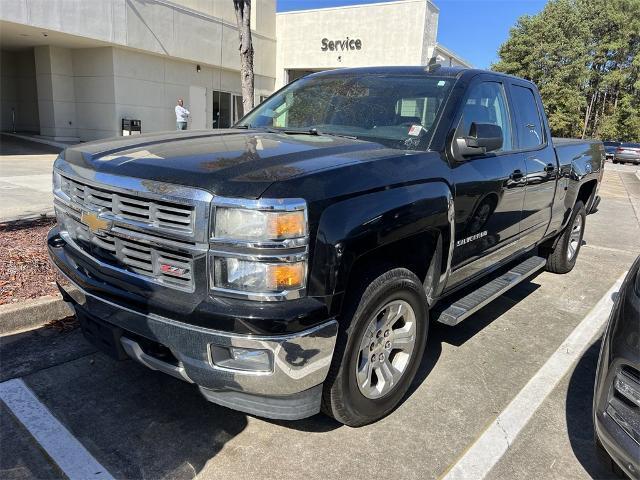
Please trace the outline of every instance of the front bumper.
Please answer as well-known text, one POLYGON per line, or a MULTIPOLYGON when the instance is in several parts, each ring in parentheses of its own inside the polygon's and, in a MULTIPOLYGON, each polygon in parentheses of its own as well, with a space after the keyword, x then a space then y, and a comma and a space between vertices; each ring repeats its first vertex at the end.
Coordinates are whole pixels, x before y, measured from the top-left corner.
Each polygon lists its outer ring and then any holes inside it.
POLYGON ((618 412, 620 407, 624 407, 624 405, 615 405, 616 402, 614 398, 612 406, 608 401, 606 404, 597 404, 595 408, 594 423, 596 437, 612 460, 631 478, 635 480, 640 480, 640 444, 632 438, 622 422, 618 412))
MULTIPOLYGON (((150 312, 142 312, 131 306, 123 305, 83 289, 59 269, 58 284, 65 300, 73 307, 85 331, 92 325, 107 332, 117 345, 113 347, 152 369, 164 372, 182 380, 196 384, 204 396, 211 401, 238 410, 265 417, 292 420, 306 417, 319 413, 323 382, 329 370, 337 334, 337 321, 333 319, 297 333, 267 336, 236 334, 188 324, 150 312), (272 359, 271 372, 253 371, 224 368, 214 363, 211 353, 212 346, 233 347, 268 351, 272 359), (168 349, 177 361, 166 361, 145 350, 142 345, 148 340, 168 349)), ((94 338, 96 344, 105 343, 94 338)))

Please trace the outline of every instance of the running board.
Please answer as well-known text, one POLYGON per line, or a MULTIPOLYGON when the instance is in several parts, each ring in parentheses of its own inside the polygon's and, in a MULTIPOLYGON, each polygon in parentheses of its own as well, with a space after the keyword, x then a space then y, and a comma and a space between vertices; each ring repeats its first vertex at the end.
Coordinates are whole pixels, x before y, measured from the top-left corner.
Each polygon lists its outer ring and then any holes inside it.
POLYGON ((433 313, 435 319, 440 322, 452 326, 459 323, 527 278, 531 275, 544 267, 546 263, 546 259, 536 256, 534 256, 515 266, 507 272, 459 299, 444 309, 433 313))

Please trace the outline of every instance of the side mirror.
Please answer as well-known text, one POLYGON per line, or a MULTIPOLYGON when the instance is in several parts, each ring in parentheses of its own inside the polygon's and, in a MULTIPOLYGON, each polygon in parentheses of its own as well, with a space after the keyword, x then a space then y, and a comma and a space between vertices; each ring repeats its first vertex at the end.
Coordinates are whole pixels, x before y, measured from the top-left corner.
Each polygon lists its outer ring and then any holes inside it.
POLYGON ((497 125, 485 123, 479 123, 473 122, 470 128, 469 135, 461 138, 456 138, 456 145, 459 155, 463 157, 486 154, 486 153, 500 149, 503 144, 503 135, 501 127, 497 125))

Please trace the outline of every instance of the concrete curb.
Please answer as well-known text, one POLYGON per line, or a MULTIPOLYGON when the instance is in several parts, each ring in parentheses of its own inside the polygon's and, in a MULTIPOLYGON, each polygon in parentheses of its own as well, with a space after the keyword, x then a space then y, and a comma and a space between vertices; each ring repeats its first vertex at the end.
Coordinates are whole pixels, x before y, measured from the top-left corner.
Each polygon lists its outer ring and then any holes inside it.
POLYGON ((28 300, 13 304, 0 305, 0 335, 4 335, 38 327, 50 322, 62 319, 73 314, 73 312, 67 304, 63 301, 61 296, 46 296, 32 300, 28 300))

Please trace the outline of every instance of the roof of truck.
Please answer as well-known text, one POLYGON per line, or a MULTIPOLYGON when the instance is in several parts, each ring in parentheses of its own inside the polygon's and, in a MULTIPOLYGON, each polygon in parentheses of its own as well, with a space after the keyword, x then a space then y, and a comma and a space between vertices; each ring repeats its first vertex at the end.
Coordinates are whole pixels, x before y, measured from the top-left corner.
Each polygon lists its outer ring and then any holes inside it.
POLYGON ((418 75, 422 74, 455 78, 463 76, 469 78, 482 73, 501 76, 515 79, 532 83, 528 80, 503 73, 480 69, 461 67, 447 67, 437 64, 430 66, 381 66, 341 68, 322 71, 310 74, 309 76, 319 76, 354 73, 355 74, 387 74, 410 75, 418 75))

